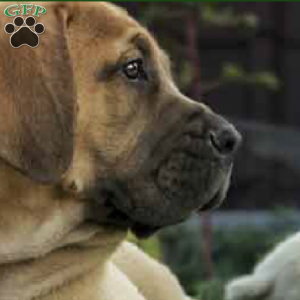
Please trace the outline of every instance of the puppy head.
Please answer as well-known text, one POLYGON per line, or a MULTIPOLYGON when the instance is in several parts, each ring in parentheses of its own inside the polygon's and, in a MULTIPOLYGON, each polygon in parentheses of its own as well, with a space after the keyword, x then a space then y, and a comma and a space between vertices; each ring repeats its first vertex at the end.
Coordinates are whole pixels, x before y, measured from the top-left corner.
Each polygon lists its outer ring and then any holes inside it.
POLYGON ((232 125, 205 106, 188 99, 179 92, 172 79, 169 59, 148 32, 122 10, 110 4, 98 3, 66 3, 53 5, 49 14, 42 17, 46 30, 39 46, 35 49, 12 49, 18 53, 13 63, 18 68, 11 71, 12 66, 8 59, 5 65, 5 72, 13 72, 1 82, 6 99, 5 105, 6 125, 0 128, 5 142, 0 148, 0 155, 5 161, 36 181, 41 181, 50 185, 60 183, 65 191, 80 201, 84 200, 91 208, 87 218, 99 224, 112 224, 131 229, 139 235, 144 236, 161 227, 179 222, 187 217, 194 211, 216 206, 223 200, 228 187, 233 157, 241 138, 232 125), (17 94, 10 92, 12 78, 21 78, 17 94), (36 62, 29 76, 26 70, 29 57, 36 62), (27 65, 18 65, 20 58, 25 60, 27 65), (103 217, 104 209, 109 212, 103 217))
POLYGON ((123 11, 110 5, 92 4, 88 7, 78 6, 79 14, 74 15, 70 22, 68 34, 77 90, 78 111, 74 159, 65 180, 77 187, 79 197, 85 197, 99 208, 94 208, 93 219, 102 223, 102 218, 97 218, 97 212, 109 207, 111 211, 105 222, 129 227, 140 236, 149 234, 155 229, 181 221, 198 209, 208 209, 219 205, 224 198, 228 188, 233 158, 240 140, 240 136, 233 126, 205 106, 189 99, 180 93, 173 81, 168 57, 149 33, 123 11))

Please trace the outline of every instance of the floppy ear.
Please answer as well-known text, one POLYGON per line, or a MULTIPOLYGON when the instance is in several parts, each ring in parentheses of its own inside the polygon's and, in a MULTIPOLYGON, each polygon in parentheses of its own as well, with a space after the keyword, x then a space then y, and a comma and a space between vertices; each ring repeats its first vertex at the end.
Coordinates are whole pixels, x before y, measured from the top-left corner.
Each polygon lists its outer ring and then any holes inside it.
MULTIPOLYGON (((44 183, 57 181, 68 168, 73 154, 73 132, 75 97, 75 89, 73 81, 72 66, 66 38, 67 16, 58 5, 47 9, 47 14, 41 16, 41 19, 36 21, 43 23, 45 27, 45 32, 39 36, 40 44, 35 48, 24 45, 19 48, 14 48, 10 45, 9 36, 3 29, 0 33, 1 46, 0 51, 0 157, 7 163, 33 179, 44 183)), ((2 29, 6 23, 12 22, 11 18, 3 16, 1 22, 2 29)))

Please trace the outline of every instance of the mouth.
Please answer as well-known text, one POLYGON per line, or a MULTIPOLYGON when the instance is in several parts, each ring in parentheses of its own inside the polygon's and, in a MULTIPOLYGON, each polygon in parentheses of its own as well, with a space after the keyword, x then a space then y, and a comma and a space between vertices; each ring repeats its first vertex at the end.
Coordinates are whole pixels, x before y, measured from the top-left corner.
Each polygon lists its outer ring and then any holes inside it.
POLYGON ((197 212, 203 212, 217 209, 222 203, 225 196, 225 194, 223 197, 223 194, 222 189, 217 192, 217 193, 212 199, 200 207, 197 212))
POLYGON ((123 230, 129 230, 140 239, 144 239, 149 237, 158 231, 162 227, 156 226, 152 226, 138 222, 134 220, 128 215, 117 207, 114 203, 116 202, 116 198, 118 197, 116 193, 110 190, 104 190, 101 194, 102 201, 100 202, 104 203, 105 217, 103 222, 103 215, 99 216, 97 212, 101 209, 103 212, 103 207, 95 207, 93 215, 94 215, 93 220, 97 220, 102 219, 99 223, 122 229, 123 230))
MULTIPOLYGON (((121 197, 112 190, 104 190, 101 194, 102 201, 101 201, 104 205, 101 207, 95 208, 94 212, 103 211, 103 207, 104 206, 106 212, 105 214, 105 218, 99 218, 99 215, 92 219, 98 220, 102 219, 101 223, 106 225, 111 226, 125 230, 129 230, 140 239, 144 239, 149 237, 161 229, 165 227, 173 225, 179 223, 185 219, 185 218, 182 219, 167 225, 161 226, 149 225, 135 220, 128 214, 116 206, 115 203, 125 199, 116 199, 121 197)), ((220 206, 224 199, 229 185, 230 173, 228 179, 223 183, 221 187, 206 203, 202 204, 199 208, 194 210, 198 213, 215 209, 220 206)))
POLYGON ((92 198, 97 206, 92 213, 95 217, 93 218, 97 223, 117 227, 122 230, 130 230, 139 238, 147 238, 162 228, 182 222, 194 213, 206 211, 217 208, 222 202, 225 197, 229 186, 232 164, 230 160, 221 160, 211 156, 209 150, 201 141, 197 141, 196 147, 192 153, 177 149, 170 154, 165 160, 160 163, 155 172, 150 172, 129 178, 102 180, 101 188, 94 193, 92 198))
POLYGON ((207 202, 199 208, 197 212, 199 213, 207 211, 215 210, 216 209, 222 204, 224 199, 226 198, 227 192, 229 188, 232 169, 231 167, 228 174, 228 175, 221 187, 217 192, 211 199, 211 200, 207 202))

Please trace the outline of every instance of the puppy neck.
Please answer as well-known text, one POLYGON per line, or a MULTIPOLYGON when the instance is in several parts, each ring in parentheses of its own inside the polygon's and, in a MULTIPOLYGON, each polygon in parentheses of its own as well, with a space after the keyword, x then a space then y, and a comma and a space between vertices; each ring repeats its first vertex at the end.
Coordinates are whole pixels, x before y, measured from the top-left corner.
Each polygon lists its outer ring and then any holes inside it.
POLYGON ((36 300, 50 293, 54 290, 58 292, 62 286, 66 285, 87 274, 94 269, 103 267, 121 242, 126 236, 126 232, 86 222, 86 203, 75 198, 57 195, 53 186, 47 186, 39 185, 8 166, 0 162, 0 202, 1 206, 0 217, 0 300, 36 300))
POLYGON ((106 264, 121 242, 124 238, 124 232, 115 233, 110 239, 105 239, 109 236, 103 236, 103 231, 84 244, 79 246, 68 246, 48 254, 43 257, 34 259, 19 263, 4 264, 0 266, 0 300, 35 300, 40 299, 52 293, 59 295, 62 288, 80 279, 97 269, 101 271, 101 268, 105 268, 106 264))

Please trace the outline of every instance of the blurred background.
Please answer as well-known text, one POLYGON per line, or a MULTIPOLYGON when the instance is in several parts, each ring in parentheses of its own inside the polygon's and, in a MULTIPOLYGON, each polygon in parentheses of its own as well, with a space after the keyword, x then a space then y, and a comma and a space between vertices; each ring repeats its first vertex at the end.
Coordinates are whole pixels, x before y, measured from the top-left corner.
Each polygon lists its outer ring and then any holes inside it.
POLYGON ((217 2, 179 3, 123 2, 121 5, 150 30, 170 55, 173 63, 174 77, 184 93, 209 105, 216 111, 230 119, 243 134, 244 142, 235 165, 231 186, 226 202, 217 211, 194 216, 183 224, 164 230, 154 237, 146 241, 135 241, 151 255, 165 262, 177 275, 188 293, 196 298, 204 300, 222 300, 223 286, 229 279, 251 271, 256 263, 281 240, 299 229, 300 221, 298 214, 300 190, 300 107, 299 103, 300 77, 300 3, 286 2, 217 2))

